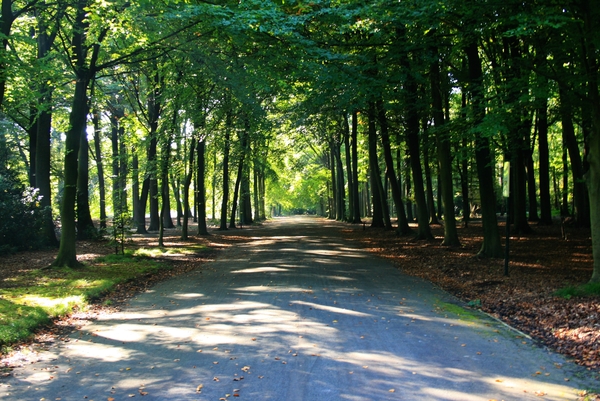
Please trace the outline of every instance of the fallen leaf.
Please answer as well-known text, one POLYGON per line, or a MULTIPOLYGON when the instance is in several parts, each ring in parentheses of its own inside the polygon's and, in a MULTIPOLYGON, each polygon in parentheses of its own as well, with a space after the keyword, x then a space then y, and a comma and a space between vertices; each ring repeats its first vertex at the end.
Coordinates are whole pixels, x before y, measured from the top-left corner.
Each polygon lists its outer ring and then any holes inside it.
POLYGON ((200 393, 201 392, 203 388, 203 384, 199 384, 201 385, 198 385, 196 389, 196 393, 200 393))
POLYGON ((395 391, 395 389, 390 389, 389 392, 394 393, 395 391))

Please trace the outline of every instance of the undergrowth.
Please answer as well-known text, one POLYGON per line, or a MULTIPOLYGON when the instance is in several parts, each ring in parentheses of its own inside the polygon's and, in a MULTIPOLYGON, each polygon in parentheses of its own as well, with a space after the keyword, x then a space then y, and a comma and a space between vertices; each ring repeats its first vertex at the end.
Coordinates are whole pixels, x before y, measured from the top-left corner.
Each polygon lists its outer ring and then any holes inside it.
POLYGON ((588 283, 583 285, 575 286, 569 286, 558 290, 553 294, 566 299, 570 299, 574 297, 579 297, 600 296, 600 283, 588 283))

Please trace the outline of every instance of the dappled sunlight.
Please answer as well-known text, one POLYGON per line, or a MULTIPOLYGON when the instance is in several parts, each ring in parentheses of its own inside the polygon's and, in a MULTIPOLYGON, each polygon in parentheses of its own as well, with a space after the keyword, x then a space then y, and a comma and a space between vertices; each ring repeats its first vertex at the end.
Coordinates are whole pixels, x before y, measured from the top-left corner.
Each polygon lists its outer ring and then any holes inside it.
MULTIPOLYGON (((247 243, 230 248, 223 256, 200 271, 159 285, 132 300, 129 310, 102 317, 78 331, 74 340, 63 345, 63 356, 80 364, 69 378, 74 387, 96 387, 95 399, 126 399, 132 395, 148 393, 147 399, 229 399, 237 388, 240 398, 251 400, 382 400, 425 399, 429 400, 534 399, 540 394, 559 394, 545 399, 558 400, 571 390, 559 384, 567 377, 566 369, 555 369, 545 353, 535 353, 534 349, 496 322, 474 311, 463 314, 453 298, 420 280, 402 275, 388 263, 342 243, 339 238, 311 237, 267 234, 281 231, 265 228, 263 237, 252 233, 247 243), (524 373, 520 370, 523 363, 532 367, 524 373), (548 377, 556 379, 554 384, 548 383, 548 377)), ((28 385, 42 388, 53 384, 47 375, 31 371, 18 379, 28 385)), ((309 218, 293 218, 309 227, 309 218)), ((58 367, 63 361, 52 362, 58 367)))
POLYGON ((326 311, 330 312, 363 317, 370 317, 374 315, 346 309, 337 307, 334 307, 318 304, 319 303, 300 301, 291 301, 291 305, 299 305, 308 306, 312 308, 326 311))
POLYGON ((260 267, 258 268, 252 268, 237 270, 232 271, 231 273, 266 273, 279 272, 288 271, 290 270, 286 268, 270 267, 260 267))
POLYGON ((90 358, 107 363, 123 361, 131 357, 134 351, 125 346, 118 346, 114 344, 104 344, 95 342, 79 340, 77 343, 65 348, 64 353, 67 358, 90 358))

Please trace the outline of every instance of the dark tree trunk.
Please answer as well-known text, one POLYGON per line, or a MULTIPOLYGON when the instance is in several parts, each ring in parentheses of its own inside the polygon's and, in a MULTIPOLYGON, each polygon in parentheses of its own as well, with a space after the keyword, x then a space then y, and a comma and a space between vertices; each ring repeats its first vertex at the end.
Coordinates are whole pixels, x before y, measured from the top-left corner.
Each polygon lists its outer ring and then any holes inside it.
POLYGON ((548 134, 548 100, 544 97, 539 100, 543 102, 537 109, 537 123, 538 139, 539 177, 540 199, 540 217, 539 224, 544 225, 552 225, 552 211, 550 189, 550 168, 549 157, 548 134))
MULTIPOLYGON (((430 76, 432 97, 432 111, 436 132, 436 138, 439 178, 443 208, 444 230, 444 240, 442 244, 446 246, 460 246, 454 212, 454 191, 452 175, 452 163, 450 133, 443 128, 446 122, 444 117, 441 78, 439 62, 436 60, 431 66, 430 76)), ((437 48, 434 53, 437 53, 437 48)))
MULTIPOLYGON (((476 132, 475 147, 475 156, 480 187, 481 210, 484 235, 482 246, 478 254, 479 256, 496 258, 504 256, 497 223, 496 210, 496 203, 493 174, 493 166, 489 143, 489 139, 480 132, 476 132)), ((465 48, 468 61, 470 91, 472 102, 474 121, 476 126, 482 123, 485 117, 485 100, 483 84, 483 74, 477 44, 473 42, 465 48)))
POLYGON ((188 232, 189 220, 191 213, 189 205, 189 191, 193 176, 194 168, 195 148, 194 143, 195 141, 193 137, 190 141, 189 159, 188 157, 189 164, 188 171, 186 174, 184 183, 183 188, 183 203, 184 207, 182 227, 182 231, 181 240, 188 240, 188 232))
POLYGON ((147 180, 149 180, 149 192, 148 199, 150 206, 150 221, 148 229, 150 231, 157 231, 160 227, 160 222, 158 197, 158 183, 156 175, 157 175, 157 145, 156 130, 150 140, 148 152, 147 161, 149 166, 149 170, 147 180))
POLYGON ((390 183, 392 197, 396 210, 398 221, 398 226, 397 230, 398 234, 403 235, 411 233, 413 231, 409 227, 404 208, 401 191, 396 175, 391 148, 387 118, 385 108, 382 101, 380 100, 377 105, 377 109, 378 119, 381 131, 381 138, 386 168, 385 173, 390 183))
POLYGON ((93 238, 97 235, 91 216, 89 204, 89 146, 87 138, 87 116, 88 110, 86 107, 86 117, 82 131, 80 133, 81 137, 80 142, 78 162, 77 201, 77 239, 82 240, 93 238))
POLYGON ((197 157, 197 164, 198 170, 197 174, 198 188, 198 235, 208 235, 206 220, 206 198, 205 177, 206 173, 205 164, 205 150, 206 146, 204 138, 198 142, 197 157))
POLYGON ((351 222, 355 224, 361 223, 361 216, 359 204, 360 204, 359 192, 358 171, 358 161, 357 142, 358 122, 357 113, 355 110, 352 114, 351 144, 352 166, 353 181, 354 183, 353 187, 352 196, 354 200, 355 208, 354 213, 351 217, 351 222))
POLYGON ((341 141, 337 138, 332 141, 332 145, 336 174, 336 220, 341 221, 345 220, 346 215, 345 208, 345 193, 344 176, 342 163, 341 156, 341 141))
POLYGON ((93 115, 94 137, 95 159, 98 177, 99 196, 100 216, 100 222, 99 227, 105 230, 107 226, 106 222, 107 218, 106 211, 106 194, 103 162, 101 146, 101 141, 100 118, 98 110, 94 110, 93 115))
POLYGON ((39 112, 36 126, 37 130, 36 134, 35 171, 35 185, 42 197, 41 202, 41 206, 45 209, 43 229, 44 242, 49 246, 54 247, 58 247, 59 243, 55 231, 55 227, 52 216, 51 177, 50 178, 51 166, 51 131, 52 111, 51 107, 52 97, 52 90, 46 85, 42 85, 40 100, 42 106, 39 112))
POLYGON ((564 144, 569 156, 573 178, 573 188, 574 216, 577 224, 584 227, 589 227, 590 222, 588 196, 587 190, 584 178, 583 164, 575 131, 573 121, 573 109, 571 105, 571 100, 564 88, 559 88, 560 106, 560 111, 562 123, 564 144))
POLYGON ((430 158, 430 150, 429 130, 427 124, 427 120, 423 119, 422 125, 423 129, 423 136, 422 134, 423 142, 422 150, 423 156, 423 162, 425 177, 427 210, 429 215, 429 224, 433 224, 440 225, 439 221, 437 217, 435 200, 434 199, 433 183, 432 178, 430 158))
POLYGON ((384 227, 391 230, 392 226, 387 202, 381 179, 381 175, 378 158, 377 147, 376 114, 375 106, 371 101, 368 110, 368 133, 369 155, 369 161, 371 180, 371 184, 373 200, 373 217, 371 227, 384 227))
POLYGON ((231 112, 228 112, 226 117, 225 138, 223 162, 222 179, 223 190, 221 210, 220 230, 227 230, 227 213, 228 209, 229 187, 229 165, 230 143, 231 116, 231 112))
POLYGON ((347 221, 352 222, 354 214, 355 205, 355 199, 353 195, 355 182, 354 179, 352 167, 351 149, 350 146, 350 127, 348 121, 348 116, 344 113, 342 123, 343 121, 343 127, 345 155, 346 172, 348 184, 348 214, 347 221))
POLYGON ((405 84, 406 97, 406 140, 410 158, 410 163, 412 174, 415 199, 417 206, 417 215, 418 230, 415 238, 427 240, 433 239, 429 224, 429 216, 424 188, 422 167, 420 161, 419 128, 419 115, 417 107, 418 99, 418 87, 415 78, 410 73, 405 84))
POLYGON ((238 164, 238 169, 237 176, 234 188, 234 191, 232 203, 232 209, 230 219, 229 228, 236 228, 236 218, 238 198, 241 180, 242 179, 243 171, 244 155, 243 157, 243 153, 238 164))
MULTIPOLYGON (((64 174, 64 187, 61 208, 61 236, 59 250, 56 259, 53 263, 53 266, 62 267, 77 267, 81 264, 77 261, 76 252, 76 234, 75 209, 77 194, 78 164, 78 158, 81 136, 85 128, 87 117, 87 91, 89 82, 89 78, 82 77, 76 81, 75 88, 75 94, 69 119, 70 123, 70 127, 67 133, 65 143, 64 174)), ((78 14, 83 22, 83 10, 78 14)))

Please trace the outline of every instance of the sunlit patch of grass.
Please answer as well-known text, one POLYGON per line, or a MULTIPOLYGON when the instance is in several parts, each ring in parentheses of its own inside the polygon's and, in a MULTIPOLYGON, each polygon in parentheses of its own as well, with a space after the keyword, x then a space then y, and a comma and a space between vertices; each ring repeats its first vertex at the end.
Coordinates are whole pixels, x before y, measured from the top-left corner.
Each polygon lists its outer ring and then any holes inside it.
POLYGON ((36 328, 48 322, 50 318, 61 316, 72 312, 75 308, 85 309, 90 301, 97 299, 110 292, 116 285, 159 270, 169 268, 167 264, 158 262, 148 258, 135 256, 130 253, 125 255, 108 255, 100 257, 84 266, 76 269, 66 268, 33 270, 12 280, 9 288, 0 288, 0 346, 5 347, 10 344, 28 338, 36 328))
POLYGON ((159 247, 153 248, 140 248, 134 251, 132 255, 151 258, 155 258, 159 257, 177 255, 193 255, 208 249, 205 245, 199 244, 195 244, 182 247, 176 246, 172 246, 160 248, 159 247))
POLYGON ((49 322, 49 318, 46 312, 41 307, 21 305, 0 298, 0 346, 3 347, 9 344, 14 343, 28 337, 34 329, 49 322))

